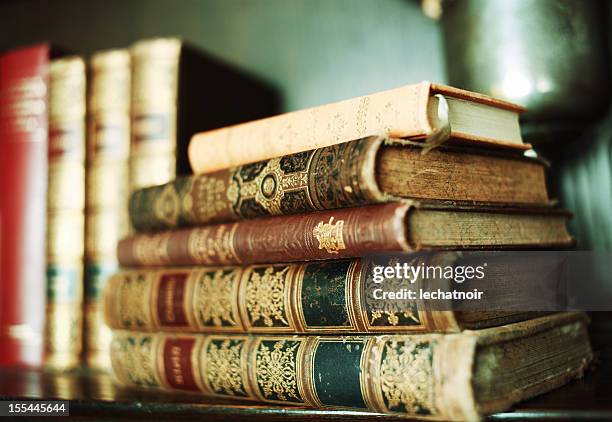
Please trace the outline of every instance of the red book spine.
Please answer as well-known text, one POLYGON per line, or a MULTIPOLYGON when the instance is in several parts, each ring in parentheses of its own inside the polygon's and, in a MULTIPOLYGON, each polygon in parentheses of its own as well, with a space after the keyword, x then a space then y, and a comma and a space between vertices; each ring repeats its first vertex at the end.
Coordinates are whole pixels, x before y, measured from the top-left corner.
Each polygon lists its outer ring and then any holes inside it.
POLYGON ((39 366, 42 361, 42 355, 45 300, 45 248, 48 128, 47 101, 49 47, 45 44, 13 50, 0 56, 0 366, 39 366))

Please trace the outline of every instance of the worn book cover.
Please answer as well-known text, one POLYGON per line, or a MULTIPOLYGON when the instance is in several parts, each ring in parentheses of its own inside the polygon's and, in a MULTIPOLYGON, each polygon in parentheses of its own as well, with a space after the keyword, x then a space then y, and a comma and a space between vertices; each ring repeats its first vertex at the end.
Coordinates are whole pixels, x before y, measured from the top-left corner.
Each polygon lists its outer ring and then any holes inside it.
POLYGON ((370 137, 215 172, 182 177, 163 185, 141 189, 133 193, 130 199, 130 217, 134 228, 139 231, 157 231, 180 227, 203 225, 275 215, 297 214, 320 210, 364 205, 398 199, 441 200, 456 203, 473 203, 522 206, 544 205, 549 202, 546 186, 545 167, 542 162, 511 154, 495 153, 488 151, 463 148, 441 147, 424 154, 422 144, 396 138, 370 137))
POLYGON ((524 110, 520 106, 475 93, 427 82, 422 82, 373 94, 280 115, 247 123, 196 134, 192 139, 189 148, 189 159, 195 173, 205 173, 341 143, 367 136, 380 135, 419 140, 433 136, 440 139, 449 137, 455 142, 492 148, 528 149, 529 145, 523 144, 517 115, 524 110))
POLYGON ((120 241, 118 248, 118 258, 121 265, 127 267, 186 265, 236 265, 258 263, 272 263, 361 257, 369 254, 392 253, 444 249, 488 249, 563 248, 573 245, 573 239, 567 231, 565 224, 568 217, 566 212, 548 208, 518 209, 459 206, 440 203, 420 203, 413 200, 295 215, 272 217, 148 234, 136 234, 120 241))
POLYGON ((592 358, 584 313, 564 313, 498 327, 452 334, 427 334, 338 337, 330 336, 154 334, 124 331, 115 332, 111 353, 113 369, 118 380, 124 384, 139 387, 196 392, 208 396, 320 408, 335 407, 362 409, 426 419, 457 420, 475 420, 485 415, 505 410, 517 402, 554 389, 581 375, 592 358))

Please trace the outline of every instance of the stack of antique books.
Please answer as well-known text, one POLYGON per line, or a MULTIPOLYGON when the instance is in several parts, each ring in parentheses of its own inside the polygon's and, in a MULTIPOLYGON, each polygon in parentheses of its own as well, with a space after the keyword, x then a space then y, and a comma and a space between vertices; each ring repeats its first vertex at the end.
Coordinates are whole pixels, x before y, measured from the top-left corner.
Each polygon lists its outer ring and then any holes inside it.
POLYGON ((104 302, 106 319, 114 334, 110 357, 116 378, 128 385, 199 392, 209 396, 316 407, 346 407, 445 419, 471 419, 508 408, 514 403, 557 387, 580 375, 592 357, 586 329, 586 317, 580 313, 554 313, 533 318, 533 314, 458 313, 451 310, 423 310, 412 301, 372 300, 373 269, 380 255, 445 250, 570 248, 574 241, 565 229, 567 213, 554 208, 547 193, 544 164, 523 154, 530 147, 522 142, 518 118, 521 107, 469 92, 425 82, 384 92, 194 135, 189 146, 189 161, 195 173, 163 185, 139 189, 132 194, 129 213, 135 233, 118 243, 118 260, 123 269, 108 280, 104 302))

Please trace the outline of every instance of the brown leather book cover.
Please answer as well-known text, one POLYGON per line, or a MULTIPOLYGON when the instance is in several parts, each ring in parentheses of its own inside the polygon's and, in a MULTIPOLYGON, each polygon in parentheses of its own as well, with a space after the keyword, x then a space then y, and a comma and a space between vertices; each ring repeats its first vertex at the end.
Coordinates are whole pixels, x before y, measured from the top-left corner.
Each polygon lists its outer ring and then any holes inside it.
POLYGON ((406 201, 367 206, 315 212, 307 214, 273 217, 149 234, 138 234, 122 240, 118 247, 118 260, 123 267, 185 265, 225 265, 288 262, 359 257, 376 253, 407 252, 434 249, 454 249, 566 247, 574 243, 565 226, 567 215, 550 209, 504 209, 464 207, 406 201))
POLYGON ((297 214, 320 210, 372 204, 400 198, 423 200, 437 200, 510 206, 530 206, 548 204, 545 168, 542 162, 513 154, 444 146, 425 153, 421 144, 396 138, 369 137, 361 139, 207 174, 185 176, 163 185, 141 189, 133 193, 130 199, 130 217, 134 228, 139 231, 154 231, 256 218, 265 216, 297 214))
POLYGON ((211 397, 229 398, 319 408, 340 407, 374 411, 420 419, 451 420, 479 420, 482 416, 505 410, 520 401, 559 387, 573 379, 581 376, 593 357, 586 328, 586 315, 579 313, 563 313, 499 327, 453 334, 432 334, 363 336, 341 337, 336 336, 256 335, 250 336, 240 335, 154 334, 124 331, 115 331, 111 352, 114 373, 121 383, 132 386, 194 392, 211 397))

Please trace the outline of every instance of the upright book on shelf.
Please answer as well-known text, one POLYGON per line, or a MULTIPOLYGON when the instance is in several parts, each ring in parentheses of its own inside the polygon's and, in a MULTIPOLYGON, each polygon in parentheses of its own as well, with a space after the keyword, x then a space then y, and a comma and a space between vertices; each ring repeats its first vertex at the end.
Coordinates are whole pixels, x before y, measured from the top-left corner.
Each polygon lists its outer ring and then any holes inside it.
POLYGON ((164 183, 174 179, 176 175, 188 173, 190 169, 187 157, 187 146, 190 138, 194 133, 272 115, 277 111, 277 96, 272 88, 256 78, 208 56, 177 38, 157 38, 137 42, 131 47, 132 63, 132 91, 131 108, 132 122, 131 181, 132 189, 164 183), (230 91, 237 95, 227 95, 230 91))
POLYGON ((52 60, 50 67, 49 98, 49 162, 47 204, 47 296, 45 342, 45 364, 52 369, 70 369, 79 363, 82 347, 83 293, 84 225, 85 190, 85 160, 86 68, 84 59, 77 56, 68 56, 52 60))
POLYGON ((43 44, 13 50, 0 55, 0 345, 0 366, 27 365, 37 366, 42 363, 45 298, 45 250, 48 130, 47 107, 49 45, 43 44))
POLYGON ((111 335, 103 320, 101 298, 106 279, 119 268, 116 256, 116 247, 119 240, 128 233, 128 222, 127 207, 129 191, 130 111, 130 84, 131 78, 130 55, 128 50, 118 49, 95 53, 90 60, 90 80, 88 94, 88 125, 87 136, 85 258, 84 359, 88 366, 100 369, 110 369, 109 351, 111 335))

